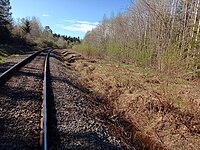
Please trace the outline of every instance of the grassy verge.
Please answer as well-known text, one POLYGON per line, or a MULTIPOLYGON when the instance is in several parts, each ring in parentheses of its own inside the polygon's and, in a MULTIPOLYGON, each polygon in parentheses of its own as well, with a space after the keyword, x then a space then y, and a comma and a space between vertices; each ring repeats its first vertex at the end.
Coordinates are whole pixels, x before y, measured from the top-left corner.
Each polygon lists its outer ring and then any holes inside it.
POLYGON ((36 48, 25 46, 10 46, 0 45, 0 62, 3 62, 5 58, 10 56, 22 54, 32 51, 39 50, 36 48))
POLYGON ((116 112, 120 112, 124 114, 126 118, 132 121, 135 126, 140 129, 139 133, 145 137, 150 137, 154 141, 163 145, 168 149, 176 149, 180 150, 185 149, 192 149, 196 150, 200 149, 200 105, 200 96, 199 84, 200 82, 198 78, 189 78, 183 74, 177 75, 169 75, 157 72, 151 69, 144 69, 137 67, 132 64, 121 64, 104 60, 93 60, 84 58, 72 51, 73 52, 63 52, 63 56, 66 61, 66 63, 79 72, 83 78, 82 81, 87 87, 103 96, 107 98, 114 108, 116 112))

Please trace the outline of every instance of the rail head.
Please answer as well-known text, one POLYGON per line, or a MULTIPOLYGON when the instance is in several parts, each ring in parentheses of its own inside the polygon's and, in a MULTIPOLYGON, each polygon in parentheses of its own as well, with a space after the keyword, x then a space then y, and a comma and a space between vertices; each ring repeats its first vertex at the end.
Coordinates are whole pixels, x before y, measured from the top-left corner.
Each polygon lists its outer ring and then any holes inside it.
POLYGON ((42 147, 43 150, 47 150, 48 146, 47 135, 48 134, 47 131, 47 99, 48 95, 47 88, 48 83, 49 69, 49 57, 52 50, 50 50, 47 55, 45 60, 44 71, 44 76, 43 91, 44 91, 43 94, 43 103, 42 108, 43 106, 42 110, 43 109, 42 111, 43 115, 42 113, 42 117, 41 121, 42 119, 41 126, 42 124, 41 128, 42 126, 42 132, 41 132, 42 134, 40 138, 41 138, 40 141, 42 143, 40 143, 42 147))

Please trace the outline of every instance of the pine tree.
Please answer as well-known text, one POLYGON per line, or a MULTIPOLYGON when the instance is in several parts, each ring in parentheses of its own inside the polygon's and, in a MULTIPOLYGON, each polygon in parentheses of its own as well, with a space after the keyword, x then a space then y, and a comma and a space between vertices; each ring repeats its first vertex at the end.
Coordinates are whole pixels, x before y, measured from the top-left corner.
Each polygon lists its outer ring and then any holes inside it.
POLYGON ((30 33, 31 29, 31 24, 29 20, 27 18, 24 23, 24 26, 22 28, 25 33, 26 34, 30 33))
POLYGON ((8 30, 9 26, 11 26, 11 21, 12 21, 10 9, 11 9, 10 2, 9 0, 0 0, 0 43, 6 43, 9 39, 10 35, 9 28, 8 30))

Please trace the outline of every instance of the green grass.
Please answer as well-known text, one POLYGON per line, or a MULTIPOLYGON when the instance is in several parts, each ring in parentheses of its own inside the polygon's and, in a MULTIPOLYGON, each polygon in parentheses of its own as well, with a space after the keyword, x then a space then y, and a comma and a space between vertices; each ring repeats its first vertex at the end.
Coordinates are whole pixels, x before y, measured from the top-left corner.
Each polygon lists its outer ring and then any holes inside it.
POLYGON ((38 48, 34 48, 26 46, 10 46, 0 45, 0 62, 2 62, 4 58, 8 57, 9 56, 14 56, 12 55, 16 56, 14 55, 18 56, 17 55, 26 53, 32 51, 38 50, 38 48))
POLYGON ((184 108, 188 106, 188 104, 181 99, 177 97, 178 98, 175 98, 171 100, 174 105, 179 107, 184 108))
POLYGON ((0 49, 0 56, 3 57, 7 57, 8 55, 8 53, 4 50, 0 49))

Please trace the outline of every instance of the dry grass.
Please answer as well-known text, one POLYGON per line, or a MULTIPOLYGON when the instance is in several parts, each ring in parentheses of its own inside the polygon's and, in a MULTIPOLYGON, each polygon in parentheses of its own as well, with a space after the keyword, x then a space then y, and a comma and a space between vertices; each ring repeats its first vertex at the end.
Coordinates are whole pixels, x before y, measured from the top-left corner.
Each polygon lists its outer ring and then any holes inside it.
POLYGON ((156 143, 160 143, 168 149, 187 149, 196 150, 200 149, 200 106, 200 97, 199 80, 194 78, 190 81, 183 76, 171 76, 155 72, 152 70, 146 70, 130 65, 119 65, 118 63, 101 60, 91 60, 85 59, 79 54, 72 52, 63 52, 63 55, 68 62, 67 64, 79 72, 83 77, 81 82, 94 91, 106 97, 112 105, 116 113, 120 112, 138 128, 140 133, 144 137, 150 137, 156 143))

